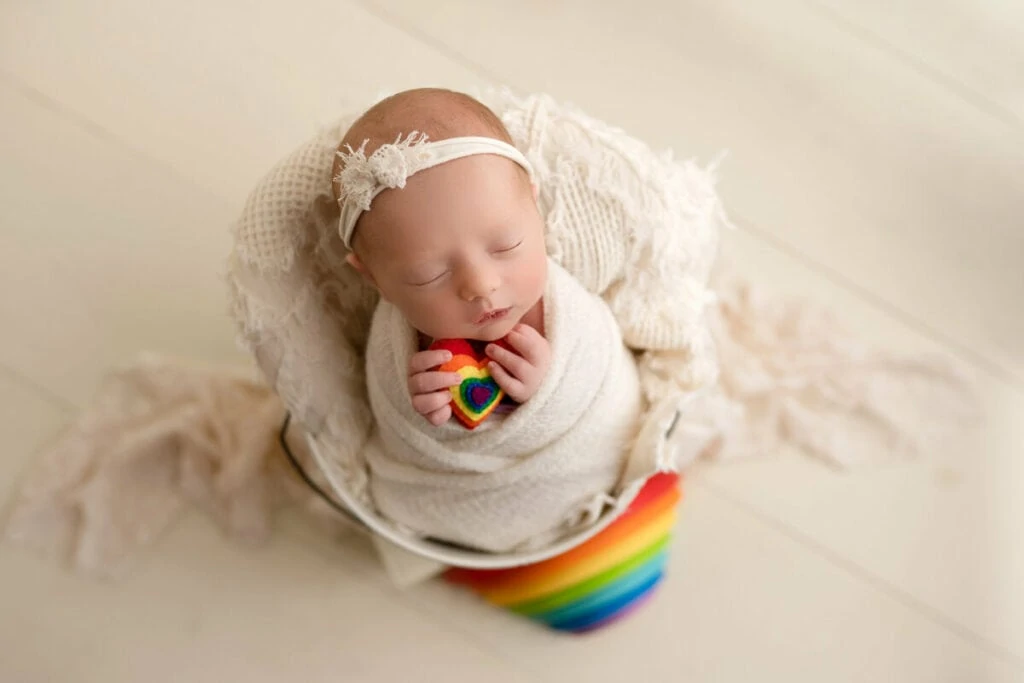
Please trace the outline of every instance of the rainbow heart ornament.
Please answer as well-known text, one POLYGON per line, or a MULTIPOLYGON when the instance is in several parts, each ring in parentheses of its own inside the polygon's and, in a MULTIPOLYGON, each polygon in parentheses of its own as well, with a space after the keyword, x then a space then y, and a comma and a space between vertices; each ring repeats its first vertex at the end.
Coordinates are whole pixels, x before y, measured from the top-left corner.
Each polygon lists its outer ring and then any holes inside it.
POLYGON ((452 353, 452 359, 437 368, 442 372, 453 372, 459 374, 462 379, 461 384, 451 387, 452 400, 451 405, 454 416, 468 429, 474 429, 486 419, 500 404, 505 394, 494 379, 488 368, 489 360, 485 354, 479 353, 472 343, 463 339, 442 339, 434 342, 429 348, 447 350, 452 353))

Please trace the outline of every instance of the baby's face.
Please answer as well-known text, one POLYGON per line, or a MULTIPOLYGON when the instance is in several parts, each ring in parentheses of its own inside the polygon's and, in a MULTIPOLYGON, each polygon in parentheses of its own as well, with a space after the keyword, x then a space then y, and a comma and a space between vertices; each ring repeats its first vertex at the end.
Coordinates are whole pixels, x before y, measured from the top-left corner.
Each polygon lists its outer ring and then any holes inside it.
POLYGON ((362 216, 357 227, 357 246, 362 264, 384 298, 396 305, 413 327, 431 338, 464 338, 492 341, 505 336, 541 299, 548 275, 543 222, 536 205, 535 196, 521 168, 510 160, 494 155, 473 155, 424 170, 410 177, 404 190, 386 190, 375 199, 371 210, 362 216))

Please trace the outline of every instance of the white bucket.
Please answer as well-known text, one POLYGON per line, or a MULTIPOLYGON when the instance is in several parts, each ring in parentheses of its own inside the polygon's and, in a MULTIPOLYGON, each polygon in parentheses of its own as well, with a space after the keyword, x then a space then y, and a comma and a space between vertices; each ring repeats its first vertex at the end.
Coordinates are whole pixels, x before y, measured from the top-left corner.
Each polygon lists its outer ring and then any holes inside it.
POLYGON ((606 509, 594 523, 574 535, 542 549, 525 552, 492 553, 454 546, 440 542, 413 536, 400 530, 372 509, 354 498, 345 487, 341 471, 325 456, 324 449, 314 436, 308 436, 307 441, 314 459, 328 481, 335 496, 352 515, 369 530, 401 548, 421 557, 451 566, 475 569, 502 569, 535 563, 563 554, 591 538, 610 525, 630 504, 640 490, 640 485, 630 487, 618 496, 615 505, 606 509))

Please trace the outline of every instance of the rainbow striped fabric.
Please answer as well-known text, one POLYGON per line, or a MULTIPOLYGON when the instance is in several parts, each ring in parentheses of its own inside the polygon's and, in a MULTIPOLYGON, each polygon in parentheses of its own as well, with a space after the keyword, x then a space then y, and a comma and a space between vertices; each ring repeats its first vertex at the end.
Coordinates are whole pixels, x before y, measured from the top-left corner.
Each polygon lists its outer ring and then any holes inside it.
POLYGON ((680 478, 675 473, 661 473, 650 478, 624 513, 605 529, 584 543, 563 554, 535 564, 500 570, 449 569, 445 576, 451 582, 468 587, 490 603, 510 610, 559 630, 579 633, 594 630, 621 618, 645 601, 659 584, 665 572, 671 532, 676 520, 676 507, 681 498, 680 478))

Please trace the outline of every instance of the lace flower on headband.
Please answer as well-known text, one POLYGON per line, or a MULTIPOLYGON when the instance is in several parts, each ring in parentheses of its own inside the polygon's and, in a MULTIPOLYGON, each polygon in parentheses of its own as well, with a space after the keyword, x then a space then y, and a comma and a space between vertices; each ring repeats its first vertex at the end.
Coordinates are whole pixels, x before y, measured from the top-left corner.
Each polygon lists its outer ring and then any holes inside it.
POLYGON ((364 140, 357 150, 346 144, 346 151, 338 150, 337 155, 341 160, 341 170, 333 180, 339 185, 339 203, 341 210, 339 222, 339 233, 346 247, 351 249, 351 242, 356 223, 362 212, 370 210, 374 198, 385 189, 404 189, 408 177, 422 170, 456 159, 477 154, 493 154, 505 157, 521 165, 533 179, 533 170, 526 158, 514 147, 500 140, 486 137, 458 137, 429 143, 427 135, 418 131, 413 131, 403 139, 400 134, 393 143, 382 145, 368 157, 364 153, 369 140, 364 140))
POLYGON ((430 154, 420 149, 420 159, 412 160, 407 158, 410 148, 427 142, 428 136, 415 130, 403 140, 400 134, 393 143, 382 145, 367 159, 365 149, 369 141, 365 139, 357 151, 346 145, 348 152, 338 151, 337 156, 342 160, 342 169, 335 179, 340 185, 339 203, 351 202, 362 211, 369 210, 372 200, 379 191, 388 188, 404 188, 407 177, 415 172, 409 169, 415 166, 415 161, 424 161, 430 154))

